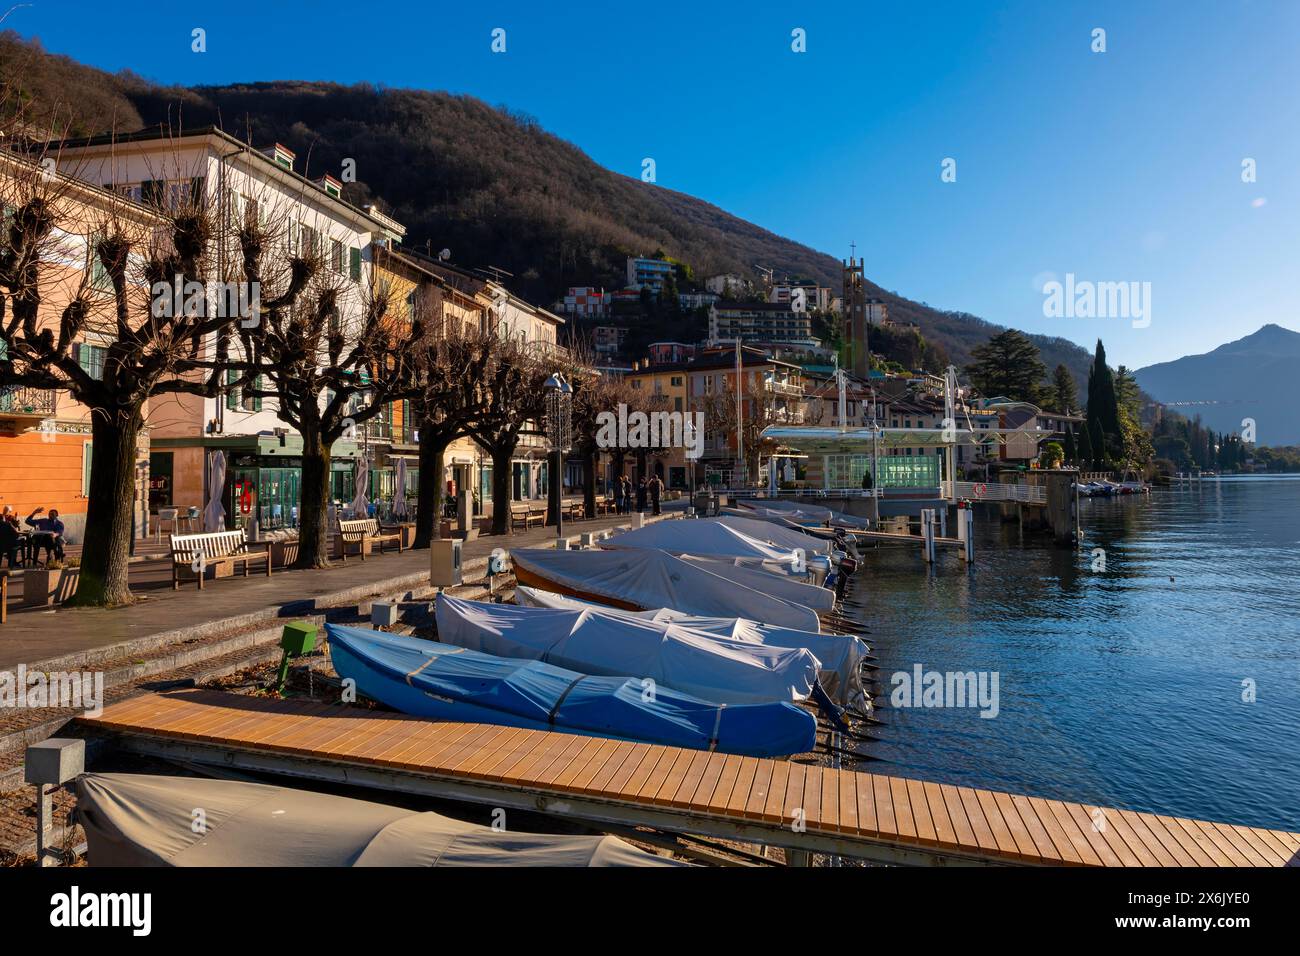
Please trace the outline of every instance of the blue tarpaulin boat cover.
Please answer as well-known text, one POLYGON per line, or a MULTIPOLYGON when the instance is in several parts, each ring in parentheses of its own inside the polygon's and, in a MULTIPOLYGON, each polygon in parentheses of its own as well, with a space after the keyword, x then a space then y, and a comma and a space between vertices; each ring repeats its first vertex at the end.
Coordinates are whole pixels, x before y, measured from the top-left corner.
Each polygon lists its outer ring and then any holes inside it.
POLYGON ((772 757, 812 751, 815 744, 816 720, 811 713, 788 701, 732 705, 710 702, 638 678, 586 675, 539 661, 506 659, 462 648, 374 630, 326 624, 334 671, 342 678, 354 680, 358 691, 402 712, 442 720, 494 724, 624 739, 758 757, 772 757))
POLYGON ((863 682, 861 669, 870 652, 868 645, 860 638, 848 635, 832 635, 775 626, 745 618, 690 615, 668 608, 644 611, 628 611, 600 606, 569 597, 521 585, 514 588, 515 603, 532 607, 577 609, 598 608, 609 614, 643 621, 674 622, 698 634, 706 634, 731 641, 786 647, 800 647, 809 649, 821 662, 820 681, 823 688, 836 703, 865 713, 871 710, 872 704, 863 682))
POLYGON ((747 643, 699 633, 671 621, 643 619, 590 605, 577 608, 543 608, 470 601, 439 595, 436 608, 439 641, 503 657, 541 660, 582 673, 652 678, 657 684, 713 701, 731 703, 808 699, 818 678, 821 663, 808 649, 747 643))

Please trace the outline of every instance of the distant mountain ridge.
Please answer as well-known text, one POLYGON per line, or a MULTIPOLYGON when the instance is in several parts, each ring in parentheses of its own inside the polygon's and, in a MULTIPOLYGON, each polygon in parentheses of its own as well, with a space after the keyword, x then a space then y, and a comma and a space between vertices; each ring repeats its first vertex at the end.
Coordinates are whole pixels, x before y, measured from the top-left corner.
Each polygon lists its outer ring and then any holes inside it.
MULTIPOLYGON (((50 126, 80 135, 167 125, 172 129, 217 125, 259 147, 278 140, 298 152, 298 170, 312 176, 338 171, 344 158, 354 159, 359 182, 347 184, 346 196, 358 205, 379 197, 394 217, 408 226, 408 245, 450 249, 455 263, 472 267, 495 265, 513 274, 513 290, 544 305, 555 301, 568 286, 623 286, 626 256, 664 252, 706 274, 728 271, 753 277, 756 262, 783 274, 814 278, 840 292, 840 260, 754 225, 705 201, 602 168, 575 146, 541 129, 534 119, 468 97, 430 91, 289 81, 193 88, 163 87, 127 71, 114 75, 44 51, 37 40, 26 41, 11 31, 0 34, 0 74, 31 112, 47 116, 58 107, 66 119, 50 126)), ((916 323, 925 337, 941 345, 960 368, 970 361, 972 351, 1003 327, 966 313, 935 309, 868 283, 869 293, 887 300, 893 320, 916 323)), ((1033 334, 1048 370, 1065 363, 1081 388, 1085 382, 1091 353, 1063 338, 1033 334)))
POLYGON ((1156 399, 1189 418, 1199 414, 1205 425, 1219 432, 1240 433, 1243 419, 1254 419, 1258 443, 1268 445, 1300 445, 1300 407, 1296 400, 1296 387, 1300 380, 1300 333, 1270 322, 1248 336, 1222 345, 1207 353, 1185 357, 1137 370, 1135 375, 1140 387, 1156 399))

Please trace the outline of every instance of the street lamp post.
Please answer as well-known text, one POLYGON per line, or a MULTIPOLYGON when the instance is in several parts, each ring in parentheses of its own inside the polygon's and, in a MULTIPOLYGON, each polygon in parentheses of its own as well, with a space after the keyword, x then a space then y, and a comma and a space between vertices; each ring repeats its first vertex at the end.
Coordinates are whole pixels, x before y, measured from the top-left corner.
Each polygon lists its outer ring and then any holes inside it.
POLYGON ((557 539, 563 538, 562 480, 563 456, 571 444, 572 420, 572 389, 562 373, 556 372, 549 377, 545 384, 547 395, 547 436, 550 447, 550 473, 548 495, 555 522, 557 539))

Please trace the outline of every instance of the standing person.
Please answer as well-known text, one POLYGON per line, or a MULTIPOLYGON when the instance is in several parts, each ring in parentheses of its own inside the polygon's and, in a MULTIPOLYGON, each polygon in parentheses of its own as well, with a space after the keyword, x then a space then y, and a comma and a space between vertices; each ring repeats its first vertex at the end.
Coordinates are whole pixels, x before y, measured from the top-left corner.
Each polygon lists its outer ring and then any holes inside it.
POLYGON ((636 501, 637 511, 642 513, 646 510, 647 498, 647 480, 640 476, 636 491, 636 501))
POLYGON ((39 551, 44 549, 48 555, 52 554, 57 560, 62 561, 64 557, 63 541, 64 525, 59 518, 57 509, 50 510, 48 519, 35 517, 46 509, 38 507, 26 518, 26 524, 34 530, 29 539, 28 546, 28 559, 34 562, 39 551))
POLYGON ((621 479, 622 484, 623 506, 623 514, 627 514, 631 512, 633 503, 632 496, 632 486, 630 478, 625 473, 621 479))
POLYGON ((623 481, 623 477, 620 473, 613 481, 612 493, 614 498, 615 508, 616 514, 620 515, 624 514, 625 508, 625 498, 623 481))
POLYGON ((662 514, 661 509, 661 498, 664 488, 664 484, 657 474, 651 478, 649 485, 649 489, 652 506, 652 513, 657 516, 662 514))

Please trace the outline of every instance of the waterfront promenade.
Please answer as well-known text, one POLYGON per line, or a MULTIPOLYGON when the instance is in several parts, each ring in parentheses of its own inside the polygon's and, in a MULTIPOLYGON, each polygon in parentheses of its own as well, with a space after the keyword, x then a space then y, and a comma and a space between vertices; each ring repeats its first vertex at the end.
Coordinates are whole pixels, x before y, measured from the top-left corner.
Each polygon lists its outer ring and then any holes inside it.
MULTIPOLYGON (((428 586, 430 551, 422 550, 371 556, 365 562, 355 558, 327 569, 282 570, 268 576, 255 575, 209 581, 201 593, 192 583, 179 589, 144 587, 133 606, 113 609, 85 609, 17 610, 12 604, 9 619, 0 629, 0 670, 39 663, 52 669, 81 669, 135 652, 202 637, 215 631, 254 626, 279 619, 310 614, 316 607, 337 605, 428 586)), ((463 546, 462 560, 471 568, 484 566, 488 554, 495 548, 552 546, 555 538, 554 528, 547 527, 501 536, 481 536, 463 546)), ((565 524, 566 537, 630 524, 631 516, 607 516, 565 524)), ((170 569, 164 560, 141 565, 170 582, 170 569)))

